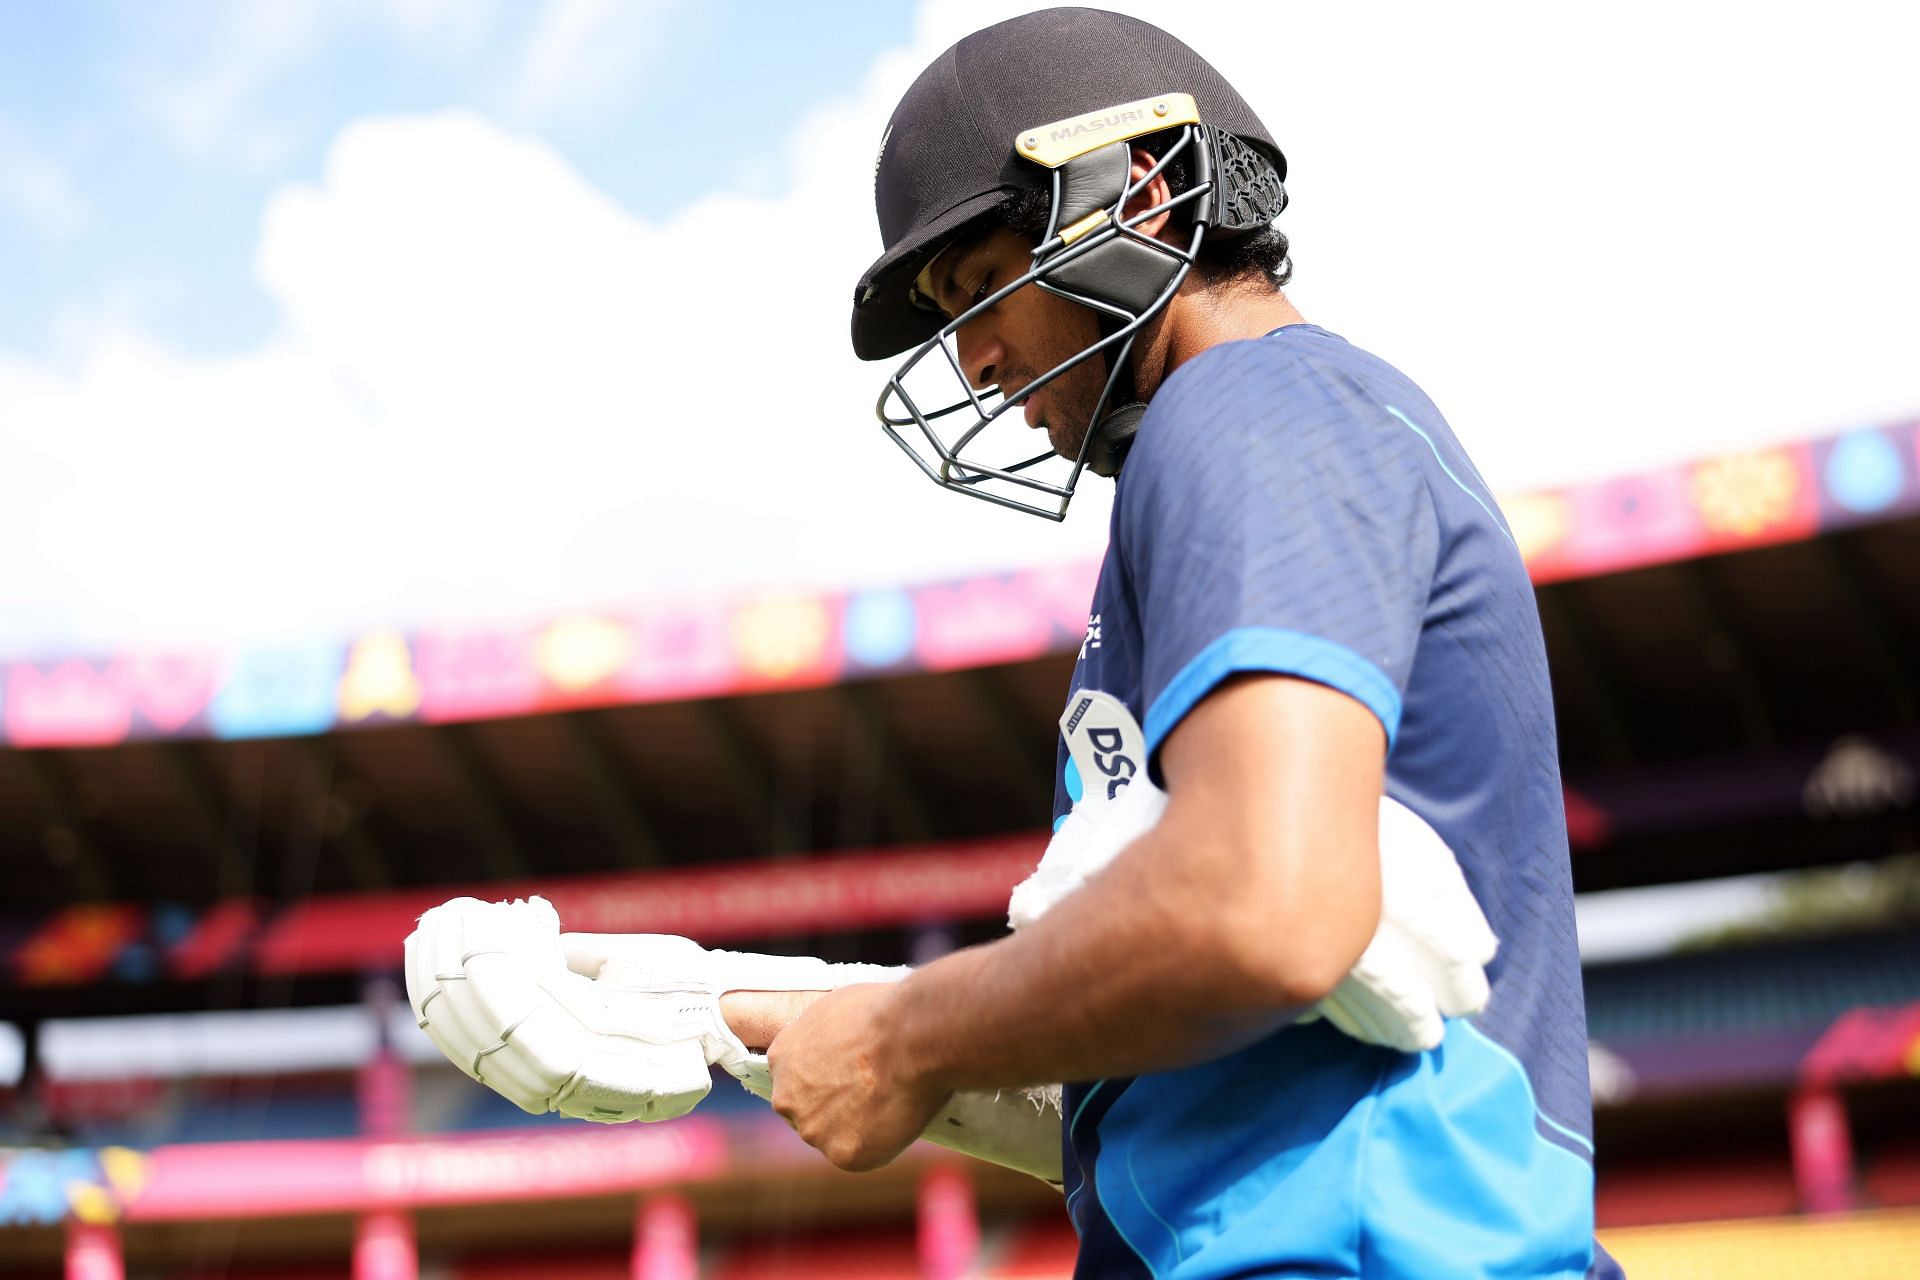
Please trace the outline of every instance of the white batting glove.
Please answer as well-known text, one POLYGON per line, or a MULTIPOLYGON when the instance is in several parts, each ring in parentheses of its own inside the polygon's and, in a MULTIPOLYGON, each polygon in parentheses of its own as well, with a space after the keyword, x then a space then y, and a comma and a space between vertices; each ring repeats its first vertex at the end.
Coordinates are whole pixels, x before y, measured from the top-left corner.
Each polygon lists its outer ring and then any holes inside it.
POLYGON ((1031 924, 1157 824, 1167 805, 1167 794, 1141 774, 1118 791, 1113 801, 1076 804, 1056 830, 1032 876, 1014 888, 1009 904, 1009 926, 1016 930, 1031 924))
POLYGON ((426 913, 405 942, 407 988, 416 1021, 445 1055, 465 1072, 532 1114, 554 1111, 593 1121, 659 1120, 684 1114, 711 1090, 704 1010, 631 996, 570 970, 561 946, 557 916, 545 899, 490 904, 460 897, 426 913))
POLYGON ((669 1001, 697 1022, 709 1062, 720 1066, 759 1097, 771 1101, 771 1083, 765 1055, 749 1051, 732 1032, 719 1012, 719 998, 729 991, 829 991, 857 983, 899 981, 911 967, 829 962, 813 957, 794 957, 705 949, 690 940, 672 935, 563 933, 560 940, 571 968, 618 992, 639 999, 669 1001))
POLYGON ((875 965, 832 965, 820 960, 706 950, 674 935, 562 934, 552 905, 537 897, 525 902, 492 903, 460 897, 426 913, 405 943, 407 987, 416 1021, 460 1069, 533 1114, 550 1111, 601 1122, 669 1119, 691 1110, 712 1088, 708 1064, 719 1065, 763 1097, 770 1093, 763 1056, 749 1053, 719 1014, 719 996, 730 990, 824 990, 858 981, 890 980, 905 972, 875 965))
MULTIPOLYGON (((1444 1037, 1444 1018, 1467 1016, 1484 1010, 1490 993, 1484 969, 1498 945, 1448 846, 1425 820, 1389 797, 1381 798, 1382 919, 1373 940, 1344 981, 1300 1021, 1323 1017, 1343 1032, 1359 1040, 1409 1052, 1435 1048, 1444 1037)), ((1081 691, 1060 719, 1084 794, 1056 832, 1034 874, 1014 890, 1009 907, 1009 926, 1025 928, 1159 822, 1167 797, 1145 774, 1145 738, 1125 705, 1104 692, 1081 691)))
MULTIPOLYGON (((417 1019, 438 1046, 465 1071, 532 1113, 550 1110, 595 1121, 661 1120, 690 1111, 709 1090, 708 1063, 720 1065, 758 1097, 771 1101, 772 1085, 764 1055, 747 1051, 719 1014, 719 997, 728 991, 826 991, 859 982, 896 981, 909 969, 704 949, 673 935, 560 934, 554 910, 543 900, 490 904, 463 897, 428 912, 407 942, 407 983, 417 1019), (516 1024, 509 1018, 518 997, 543 1011, 516 1024)), ((1062 1181, 1058 1086, 1047 1089, 956 1093, 927 1128, 930 1141, 1058 1184, 1062 1181)))

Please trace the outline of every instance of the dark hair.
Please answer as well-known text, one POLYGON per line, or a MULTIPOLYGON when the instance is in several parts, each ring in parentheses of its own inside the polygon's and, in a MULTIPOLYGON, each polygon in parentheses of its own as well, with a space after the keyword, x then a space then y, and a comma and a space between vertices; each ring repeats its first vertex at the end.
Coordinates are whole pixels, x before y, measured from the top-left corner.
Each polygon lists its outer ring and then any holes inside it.
MULTIPOLYGON (((1250 282, 1257 279, 1274 289, 1287 285, 1293 272, 1287 235, 1270 226, 1237 236, 1209 236, 1202 244, 1194 269, 1207 284, 1250 282)), ((1051 206, 1051 193, 1045 190, 1026 190, 1009 197, 999 208, 999 220, 1011 230, 1037 240, 1046 232, 1051 206)), ((1173 194, 1188 189, 1193 178, 1185 154, 1174 156, 1163 171, 1173 194)), ((1133 143, 1157 158, 1180 137, 1180 131, 1167 131, 1140 139, 1133 143)), ((1190 225, 1189 205, 1174 211, 1175 225, 1190 225)))

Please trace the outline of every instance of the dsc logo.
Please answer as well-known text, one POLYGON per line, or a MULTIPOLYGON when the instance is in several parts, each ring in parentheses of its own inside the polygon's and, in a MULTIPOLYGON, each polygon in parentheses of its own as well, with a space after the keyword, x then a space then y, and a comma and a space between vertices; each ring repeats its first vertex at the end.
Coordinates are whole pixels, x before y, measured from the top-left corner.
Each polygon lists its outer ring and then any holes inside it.
POLYGON ((1093 748, 1095 768, 1110 780, 1107 785, 1107 797, 1110 801, 1129 784, 1138 771, 1138 766, 1127 746, 1125 733, 1120 728, 1088 726, 1088 739, 1093 748))
POLYGON ((1104 692, 1088 691, 1077 696, 1060 722, 1064 738, 1082 776, 1091 780, 1095 774, 1107 778, 1106 797, 1110 801, 1136 777, 1144 756, 1144 736, 1125 705, 1104 692))

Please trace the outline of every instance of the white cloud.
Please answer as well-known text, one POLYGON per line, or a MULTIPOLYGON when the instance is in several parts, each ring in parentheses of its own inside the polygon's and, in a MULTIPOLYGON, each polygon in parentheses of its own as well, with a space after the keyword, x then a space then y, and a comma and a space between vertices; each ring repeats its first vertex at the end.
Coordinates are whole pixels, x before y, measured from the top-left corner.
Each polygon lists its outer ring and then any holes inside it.
POLYGON ((595 106, 616 89, 621 81, 640 75, 663 51, 661 36, 680 0, 549 0, 536 19, 528 40, 516 94, 517 110, 532 117, 595 106))
MULTIPOLYGON (((912 48, 886 54, 848 94, 796 119, 792 184, 768 198, 710 197, 658 224, 632 217, 541 143, 468 114, 362 121, 338 136, 319 184, 280 190, 266 211, 256 269, 285 318, 275 339, 240 359, 188 360, 124 326, 103 327, 71 368, 0 359, 0 449, 31 462, 0 509, 0 540, 33 553, 0 560, 0 596, 37 603, 30 624, 67 642, 330 632, 365 622, 522 613, 707 586, 905 579, 1098 554, 1107 486, 1096 481, 1061 528, 936 492, 883 440, 870 413, 885 368, 853 362, 844 338, 851 283, 877 249, 870 202, 872 152, 892 101, 939 47, 995 15, 973 0, 924 5, 912 48)), ((1175 26, 1243 87, 1289 149, 1299 301, 1309 316, 1377 350, 1429 386, 1498 488, 1561 482, 1920 410, 1919 331, 1899 48, 1849 8, 1773 23, 1647 3, 1581 15, 1528 5, 1437 13, 1419 5, 1246 8, 1192 0, 1175 26)))

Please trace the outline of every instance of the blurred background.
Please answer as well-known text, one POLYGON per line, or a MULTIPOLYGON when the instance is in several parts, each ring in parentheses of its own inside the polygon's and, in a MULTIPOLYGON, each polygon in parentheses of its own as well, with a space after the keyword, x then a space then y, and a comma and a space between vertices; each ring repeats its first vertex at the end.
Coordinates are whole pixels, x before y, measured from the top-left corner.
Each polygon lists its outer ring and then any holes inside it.
MULTIPOLYGON (((990 937, 1045 839, 1057 718, 1106 534, 1107 487, 1093 481, 1060 527, 938 493, 881 436, 868 412, 887 370, 853 361, 844 337, 851 284, 875 253, 870 164, 892 102, 939 49, 1017 6, 956 0, 778 5, 735 0, 267 0, 142 4, 0 0, 0 1275, 107 1278, 1066 1277, 1074 1242, 1054 1191, 923 1147, 876 1175, 837 1175, 728 1080, 682 1121, 611 1129, 525 1116, 446 1065, 413 1026, 398 986, 399 941, 419 911, 457 893, 550 896, 572 929, 674 931, 711 944, 897 963, 990 937)), ((1601 1236, 1637 1277, 1909 1277, 1920 1254, 1920 318, 1909 12, 1887 4, 1188 4, 1127 6, 1187 39, 1242 88, 1289 152, 1295 300, 1309 318, 1396 362, 1435 396, 1498 494, 1534 577, 1552 664, 1592 1033, 1601 1236)))

